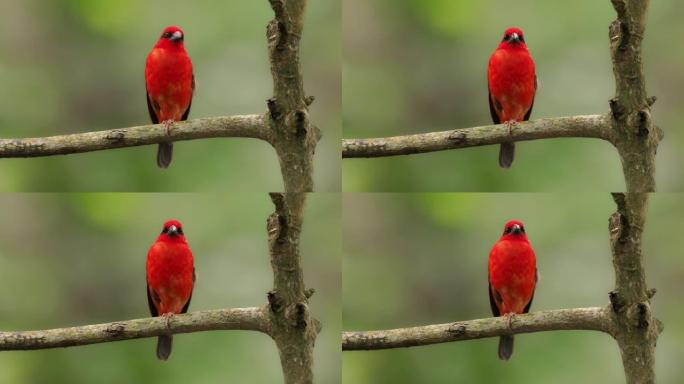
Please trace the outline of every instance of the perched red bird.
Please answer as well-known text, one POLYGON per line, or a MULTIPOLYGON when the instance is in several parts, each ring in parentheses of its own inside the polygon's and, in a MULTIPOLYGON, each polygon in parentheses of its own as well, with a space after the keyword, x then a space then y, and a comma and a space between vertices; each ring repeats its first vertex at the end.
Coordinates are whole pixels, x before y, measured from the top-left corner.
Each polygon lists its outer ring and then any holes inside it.
MULTIPOLYGON (((519 221, 514 220, 506 223, 503 235, 495 244, 490 252, 488 265, 489 283, 489 294, 491 309, 494 316, 511 316, 517 314, 528 313, 533 299, 537 278, 536 258, 533 250, 528 241, 523 224, 519 221)), ((498 355, 501 360, 508 360, 513 352, 513 336, 501 336, 499 342, 498 355)))
MULTIPOLYGON (((514 122, 529 120, 533 107, 537 85, 535 70, 535 65, 526 45, 522 30, 515 28, 510 28, 506 30, 502 41, 490 58, 488 70, 489 103, 491 116, 495 124, 508 123, 509 133, 514 122)), ((502 168, 509 168, 513 162, 515 151, 514 142, 501 144, 499 155, 499 163, 502 168)))
MULTIPOLYGON (((187 312, 191 300, 195 279, 195 273, 193 256, 184 235, 181 223, 175 220, 170 220, 165 223, 162 231, 148 252, 146 265, 147 277, 147 295, 149 308, 152 316, 168 316, 187 312)), ((171 352, 172 344, 172 336, 159 336, 157 346, 157 357, 161 360, 167 360, 171 352)))
MULTIPOLYGON (((153 123, 158 124, 162 123, 166 125, 168 133, 173 122, 187 120, 190 111, 195 85, 192 63, 184 47, 184 33, 179 27, 172 26, 165 28, 160 38, 147 57, 145 73, 148 110, 153 123)), ((160 168, 167 168, 171 163, 173 151, 172 142, 159 144, 157 159, 157 163, 160 168)))

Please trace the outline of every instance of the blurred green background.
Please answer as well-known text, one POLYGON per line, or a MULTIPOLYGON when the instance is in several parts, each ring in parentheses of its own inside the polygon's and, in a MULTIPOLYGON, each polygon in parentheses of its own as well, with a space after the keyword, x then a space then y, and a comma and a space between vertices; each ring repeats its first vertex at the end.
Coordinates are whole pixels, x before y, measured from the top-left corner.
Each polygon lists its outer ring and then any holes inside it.
MULTIPOLYGON (((146 57, 166 25, 179 25, 186 31, 186 47, 194 63, 197 85, 190 118, 242 114, 264 113, 267 100, 272 94, 272 83, 267 54, 265 31, 273 13, 267 0, 250 1, 106 0, 2 0, 0 11, 0 137, 34 137, 119 128, 150 123, 145 98, 144 68, 146 57)), ((262 191, 283 190, 277 156, 267 143, 252 139, 215 139, 183 142, 176 144, 173 166, 165 172, 155 166, 156 146, 150 146, 42 159, 5 159, 0 162, 0 191, 181 191, 262 191)), ((315 181, 318 191, 339 191, 340 185, 341 89, 341 12, 339 0, 309 1, 302 45, 302 63, 307 94, 317 96, 311 110, 312 121, 325 133, 316 153, 315 181)))
MULTIPOLYGON (((4 288, 0 294, 0 330, 25 330, 72 326, 149 317, 145 291, 145 263, 147 251, 159 233, 165 219, 176 218, 181 221, 195 258, 197 280, 190 311, 221 308, 260 306, 266 302, 266 292, 272 288, 272 274, 267 246, 266 219, 274 208, 266 194, 71 194, 66 195, 6 194, 0 197, 4 217, 13 219, 0 221, 0 278, 4 288)), ((260 333, 244 331, 216 331, 176 335, 172 357, 164 364, 155 359, 155 338, 69 348, 26 352, 4 352, 0 354, 0 383, 272 383, 283 382, 276 346, 269 337, 260 333)), ((341 283, 341 203, 338 194, 315 194, 308 197, 300 252, 307 286, 317 289, 310 303, 311 311, 324 324, 315 348, 315 375, 319 383, 335 383, 340 381, 341 283)))
MULTIPOLYGON (((491 317, 487 288, 487 262, 490 249, 501 234, 505 222, 510 219, 522 219, 536 254, 540 278, 531 311, 564 308, 602 306, 608 304, 608 293, 615 285, 607 230, 608 218, 616 209, 609 194, 581 193, 570 194, 348 194, 344 196, 343 231, 343 326, 345 330, 387 329, 491 317)), ((392 350, 343 353, 343 383, 625 383, 619 351, 611 336, 591 331, 561 331, 518 335, 513 356, 507 364, 497 359, 497 338, 392 350)), ((681 383, 684 348, 684 309, 681 304, 681 294, 684 289, 684 261, 682 254, 681 218, 684 213, 684 196, 660 194, 651 198, 643 245, 648 284, 659 290, 652 303, 656 315, 666 326, 658 342, 656 369, 659 383, 681 383)))
MULTIPOLYGON (((446 130, 492 124, 488 108, 486 70, 489 57, 500 41, 504 30, 511 26, 521 26, 535 61, 540 85, 532 118, 607 113, 609 99, 614 96, 614 81, 608 45, 608 26, 616 17, 609 0, 546 1, 518 0, 513 2, 504 0, 345 0, 343 4, 343 117, 345 138, 367 138, 446 130)), ((609 143, 591 139, 558 139, 519 143, 515 162, 511 170, 501 170, 497 164, 498 145, 402 157, 371 159, 348 159, 343 162, 343 189, 347 191, 508 191, 625 190, 619 156, 609 143)), ((684 119, 683 99, 680 91, 684 85, 684 51, 675 36, 684 36, 684 9, 678 1, 652 1, 644 44, 644 61, 649 94, 659 96, 653 110, 655 122, 664 129, 666 136, 659 149, 657 178, 659 191, 684 191, 683 151, 684 135, 680 122, 684 119)))

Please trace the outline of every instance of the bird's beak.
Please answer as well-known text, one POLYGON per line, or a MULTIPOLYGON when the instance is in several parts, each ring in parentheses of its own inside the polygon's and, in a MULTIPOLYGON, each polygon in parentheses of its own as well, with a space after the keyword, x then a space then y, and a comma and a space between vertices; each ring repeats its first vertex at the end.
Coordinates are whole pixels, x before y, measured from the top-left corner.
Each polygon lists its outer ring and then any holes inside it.
POLYGON ((512 33, 510 41, 511 43, 515 43, 520 42, 520 37, 516 32, 512 33))
POLYGON ((518 235, 522 233, 522 230, 520 225, 516 224, 514 224, 512 228, 512 233, 518 235))
POLYGON ((171 225, 168 230, 168 235, 171 236, 176 236, 180 233, 178 233, 178 228, 176 227, 177 226, 171 225))
POLYGON ((177 32, 174 32, 170 39, 172 41, 176 41, 184 39, 183 38, 183 34, 179 31, 175 31, 177 32))

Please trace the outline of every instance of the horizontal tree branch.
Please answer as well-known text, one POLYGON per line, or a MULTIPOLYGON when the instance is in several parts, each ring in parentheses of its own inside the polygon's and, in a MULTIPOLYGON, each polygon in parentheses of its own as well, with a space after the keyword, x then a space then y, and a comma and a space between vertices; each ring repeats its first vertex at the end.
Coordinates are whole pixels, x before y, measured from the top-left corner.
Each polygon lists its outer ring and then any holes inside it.
POLYGON ((555 138, 595 138, 612 141, 612 125, 610 117, 605 115, 588 115, 567 117, 538 119, 526 122, 521 122, 514 125, 510 133, 507 125, 503 124, 451 130, 447 131, 381 138, 363 139, 343 139, 343 158, 368 158, 415 154, 505 143, 512 141, 524 141, 555 138))
POLYGON ((175 122, 168 132, 164 124, 139 126, 102 131, 38 138, 12 139, 0 139, 0 158, 23 157, 37 157, 72 154, 112 149, 147 145, 173 141, 180 141, 211 138, 234 137, 254 138, 271 142, 271 132, 267 118, 262 115, 234 116, 202 118, 179 122, 175 122))
POLYGON ((561 330, 592 330, 610 333, 612 327, 608 309, 597 307, 592 308, 582 308, 541 311, 513 317, 509 323, 508 317, 497 317, 441 324, 396 329, 358 332, 343 332, 342 339, 342 350, 375 350, 417 346, 501 336, 524 333, 561 330))
POLYGON ((175 315, 169 318, 161 317, 147 318, 84 326, 34 331, 6 332, 0 332, 0 351, 17 350, 29 350, 76 346, 173 334, 220 330, 251 330, 270 334, 270 321, 265 309, 255 307, 251 308, 242 308, 201 311, 179 315, 175 315))

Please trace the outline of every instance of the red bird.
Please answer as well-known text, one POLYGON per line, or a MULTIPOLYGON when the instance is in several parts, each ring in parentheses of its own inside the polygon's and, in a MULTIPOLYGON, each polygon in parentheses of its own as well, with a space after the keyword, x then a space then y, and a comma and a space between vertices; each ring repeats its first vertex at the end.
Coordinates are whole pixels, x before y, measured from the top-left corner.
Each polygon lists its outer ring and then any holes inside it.
MULTIPOLYGON (((168 133, 173 122, 187 120, 190 111, 195 85, 192 63, 184 47, 184 33, 179 27, 172 26, 165 28, 160 38, 147 57, 145 73, 148 109, 151 119, 154 124, 164 123, 168 133)), ((173 149, 172 142, 159 144, 157 159, 157 163, 160 168, 168 168, 172 159, 173 149)))
MULTIPOLYGON (((147 295, 149 308, 152 316, 171 316, 175 314, 186 313, 190 303, 194 286, 195 278, 194 262, 192 253, 185 239, 181 223, 175 220, 170 220, 165 223, 162 231, 148 252, 146 265, 147 277, 147 295)), ((167 360, 171 352, 172 344, 172 336, 159 336, 157 346, 157 357, 161 360, 167 360)))
MULTIPOLYGON (((519 221, 512 220, 506 223, 503 235, 495 244, 490 252, 488 269, 489 277, 489 294, 491 310, 494 316, 511 316, 517 314, 528 313, 533 299, 537 278, 536 258, 533 250, 528 241, 523 224, 519 221)), ((499 342, 498 355, 501 360, 508 360, 513 352, 513 336, 501 336, 499 342)))
MULTIPOLYGON (((526 46, 522 30, 515 28, 510 28, 506 30, 502 41, 490 58, 488 70, 489 105, 492 118, 495 124, 507 123, 510 133, 512 125, 516 122, 529 120, 533 107, 537 85, 535 70, 535 64, 526 46)), ((514 142, 501 144, 499 155, 499 165, 503 168, 509 168, 513 162, 515 151, 514 142)))

